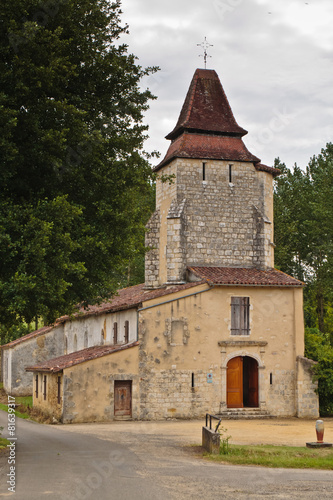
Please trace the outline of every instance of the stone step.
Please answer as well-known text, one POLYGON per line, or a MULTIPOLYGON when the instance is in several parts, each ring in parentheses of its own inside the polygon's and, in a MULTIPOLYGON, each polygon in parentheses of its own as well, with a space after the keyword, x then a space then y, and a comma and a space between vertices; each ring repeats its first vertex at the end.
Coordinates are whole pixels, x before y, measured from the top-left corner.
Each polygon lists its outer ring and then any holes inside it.
POLYGON ((275 417, 270 414, 267 410, 263 410, 259 408, 230 408, 220 412, 217 416, 223 419, 270 419, 275 417))
POLYGON ((262 415, 258 414, 246 415, 233 414, 231 415, 220 415, 218 416, 224 420, 253 420, 258 419, 256 420, 269 419, 277 418, 271 415, 262 415))

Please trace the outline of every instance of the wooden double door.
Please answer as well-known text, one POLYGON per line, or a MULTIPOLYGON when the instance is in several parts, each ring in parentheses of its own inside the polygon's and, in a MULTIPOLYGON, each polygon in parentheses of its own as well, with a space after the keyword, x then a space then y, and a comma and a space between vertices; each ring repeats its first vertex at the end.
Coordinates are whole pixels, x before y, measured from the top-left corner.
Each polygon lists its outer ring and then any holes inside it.
POLYGON ((256 360, 248 356, 238 356, 228 361, 227 368, 227 408, 259 407, 259 394, 258 371, 258 364, 256 360))

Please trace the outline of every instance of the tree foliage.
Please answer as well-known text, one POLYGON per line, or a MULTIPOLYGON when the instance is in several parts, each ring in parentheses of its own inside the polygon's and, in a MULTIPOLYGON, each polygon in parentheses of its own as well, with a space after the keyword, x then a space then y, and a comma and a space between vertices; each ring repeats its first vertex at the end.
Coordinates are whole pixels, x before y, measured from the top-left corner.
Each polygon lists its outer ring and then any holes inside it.
POLYGON ((274 204, 276 254, 275 259, 278 268, 304 281, 307 285, 305 289, 305 321, 307 326, 317 328, 323 332, 329 332, 333 340, 333 318, 332 314, 333 296, 333 152, 333 144, 328 144, 318 156, 313 156, 305 172, 296 166, 291 170, 277 159, 276 164, 282 171, 282 175, 278 178, 275 189, 274 204))
POLYGON ((318 362, 314 370, 315 378, 318 382, 318 391, 320 399, 321 414, 333 414, 333 224, 333 144, 329 143, 319 154, 311 159, 305 171, 295 165, 293 169, 288 169, 278 158, 274 164, 283 171, 276 183, 274 197, 275 236, 276 248, 275 261, 278 268, 304 281, 307 285, 304 290, 304 310, 306 330, 305 340, 306 355, 318 362))
POLYGON ((333 347, 330 342, 328 335, 321 332, 317 329, 313 328, 305 328, 305 355, 309 358, 317 362, 313 370, 314 372, 314 380, 318 381, 318 391, 320 403, 320 411, 322 416, 329 415, 333 415, 333 347))
POLYGON ((142 69, 118 38, 128 31, 120 22, 120 2, 103 0, 54 0, 43 3, 38 0, 13 0, 0 3, 0 12, 0 304, 1 323, 10 326, 23 320, 29 323, 38 316, 49 322, 59 315, 70 311, 77 302, 93 302, 110 296, 124 281, 128 268, 143 250, 143 226, 151 210, 153 201, 149 156, 142 151, 147 127, 142 124, 143 115, 152 96, 149 91, 140 89, 140 79, 157 68, 142 69))

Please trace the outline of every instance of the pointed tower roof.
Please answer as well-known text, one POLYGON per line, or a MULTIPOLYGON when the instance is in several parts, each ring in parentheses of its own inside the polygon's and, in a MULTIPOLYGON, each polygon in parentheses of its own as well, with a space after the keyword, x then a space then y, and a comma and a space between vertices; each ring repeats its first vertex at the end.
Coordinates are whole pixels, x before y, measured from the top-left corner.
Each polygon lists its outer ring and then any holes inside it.
POLYGON ((178 120, 175 128, 165 138, 173 140, 185 131, 211 133, 236 137, 242 137, 248 132, 239 126, 234 117, 229 103, 218 76, 214 70, 201 69, 197 69, 194 75, 178 120))
MULTIPOLYGON (((248 132, 237 124, 227 98, 217 74, 214 70, 196 69, 175 128, 165 137, 172 141, 164 158, 153 170, 157 171, 176 158, 186 158, 207 160, 211 159, 233 161, 251 162, 257 167, 260 163, 260 159, 250 153, 241 139, 248 132)), ((274 172, 269 167, 265 167, 265 171, 274 172)))

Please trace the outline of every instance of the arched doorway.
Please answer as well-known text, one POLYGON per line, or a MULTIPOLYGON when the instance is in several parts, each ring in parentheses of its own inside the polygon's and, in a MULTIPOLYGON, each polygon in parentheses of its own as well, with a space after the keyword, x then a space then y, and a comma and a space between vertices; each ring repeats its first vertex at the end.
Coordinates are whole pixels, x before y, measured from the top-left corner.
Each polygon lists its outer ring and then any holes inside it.
POLYGON ((229 360, 227 367, 227 408, 259 407, 258 363, 254 358, 247 356, 239 356, 229 360))

